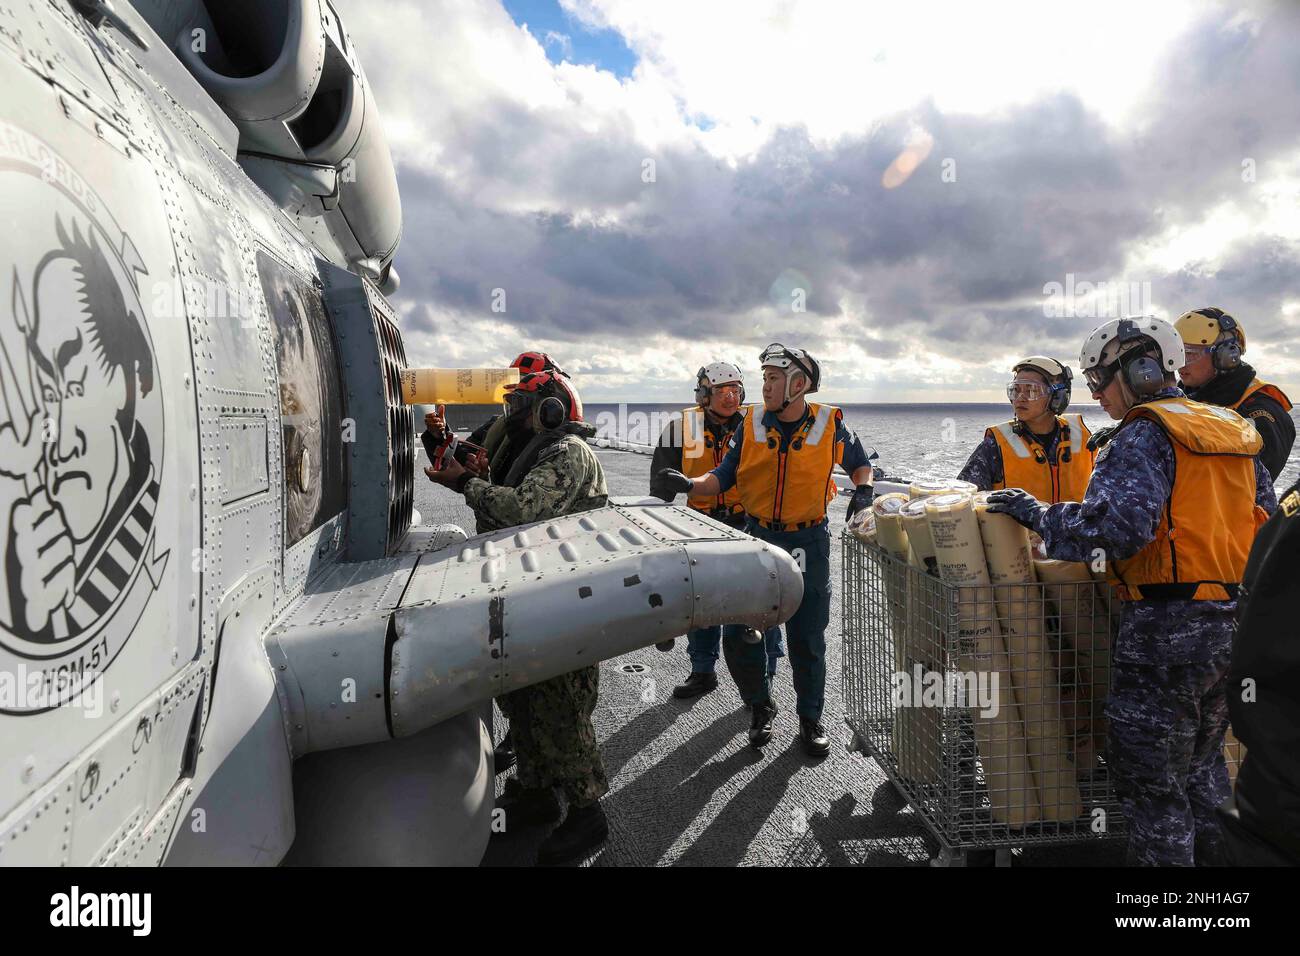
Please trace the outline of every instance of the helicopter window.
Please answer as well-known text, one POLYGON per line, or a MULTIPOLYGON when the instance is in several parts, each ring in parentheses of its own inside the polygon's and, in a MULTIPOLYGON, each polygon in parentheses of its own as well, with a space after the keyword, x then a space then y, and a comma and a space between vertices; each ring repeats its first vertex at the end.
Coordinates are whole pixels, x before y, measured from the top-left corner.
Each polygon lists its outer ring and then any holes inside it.
POLYGON ((345 466, 342 437, 343 406, 333 330, 320 292, 270 255, 259 250, 256 261, 275 339, 283 438, 284 514, 285 547, 291 546, 346 507, 345 466))

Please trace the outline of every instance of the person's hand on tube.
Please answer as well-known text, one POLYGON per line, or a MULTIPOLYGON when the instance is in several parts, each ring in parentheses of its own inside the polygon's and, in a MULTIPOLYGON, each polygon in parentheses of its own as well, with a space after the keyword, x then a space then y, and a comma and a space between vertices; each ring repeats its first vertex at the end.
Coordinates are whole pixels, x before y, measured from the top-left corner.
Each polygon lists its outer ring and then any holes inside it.
POLYGON ((855 514, 871 506, 874 499, 874 487, 869 484, 862 484, 857 486, 848 505, 846 515, 846 523, 851 522, 855 514))
POLYGON ((1047 510, 1047 506, 1043 505, 1032 495, 1022 489, 1015 488, 995 491, 989 494, 987 499, 989 512, 1006 514, 1028 529, 1037 532, 1043 516, 1047 510))

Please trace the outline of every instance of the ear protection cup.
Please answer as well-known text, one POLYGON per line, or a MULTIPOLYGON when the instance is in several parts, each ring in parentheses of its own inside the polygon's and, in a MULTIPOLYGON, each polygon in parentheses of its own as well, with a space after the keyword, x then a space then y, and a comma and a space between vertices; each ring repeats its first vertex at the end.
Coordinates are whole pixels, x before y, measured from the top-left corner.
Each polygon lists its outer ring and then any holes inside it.
POLYGON ((1236 323, 1232 316, 1223 313, 1217 319, 1221 332, 1232 332, 1231 338, 1217 343, 1211 347, 1211 354, 1213 366, 1217 371, 1230 371, 1240 366, 1242 353, 1236 323))
POLYGON ((1059 415, 1066 411, 1070 403, 1071 395, 1072 372, 1068 366, 1064 366, 1064 381, 1049 386, 1049 410, 1055 415, 1059 415))
POLYGON ((567 419, 567 410, 563 401, 553 396, 549 396, 537 403, 535 414, 536 425, 540 426, 540 430, 549 430, 557 428, 564 424, 567 419))
POLYGON ((1122 372, 1125 380, 1131 390, 1139 397, 1149 397, 1164 387, 1164 372, 1157 360, 1147 355, 1142 355, 1122 363, 1122 372))
POLYGON ((697 384, 695 390, 695 402, 701 407, 705 407, 711 398, 712 390, 706 378, 705 379, 706 368, 702 365, 697 372, 697 384))

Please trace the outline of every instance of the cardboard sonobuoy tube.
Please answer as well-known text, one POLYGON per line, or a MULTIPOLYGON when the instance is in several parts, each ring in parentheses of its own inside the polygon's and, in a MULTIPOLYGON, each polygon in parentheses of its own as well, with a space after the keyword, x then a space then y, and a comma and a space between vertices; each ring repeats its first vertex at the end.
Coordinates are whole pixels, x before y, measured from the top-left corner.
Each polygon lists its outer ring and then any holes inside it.
POLYGON ((927 499, 926 508, 942 581, 958 588, 959 625, 957 665, 961 671, 986 675, 989 689, 996 674, 998 708, 995 717, 982 716, 979 707, 972 707, 970 711, 994 820, 1019 828, 1040 818, 1038 791, 1028 761, 1023 723, 1015 700, 1008 657, 997 623, 978 520, 969 494, 948 494, 927 499))
POLYGON ((901 511, 903 527, 907 535, 913 564, 934 576, 938 577, 938 567, 923 498, 916 498, 904 505, 901 511))
MULTIPOLYGON (((926 612, 927 608, 939 606, 942 600, 941 587, 938 581, 938 570, 923 501, 914 498, 902 506, 900 514, 909 549, 909 562, 914 571, 908 575, 907 613, 904 655, 904 678, 911 680, 915 696, 917 686, 932 682, 941 686, 946 671, 945 640, 941 615, 926 612)), ((928 783, 937 783, 941 779, 942 757, 942 708, 938 706, 917 706, 913 698, 913 706, 902 723, 906 733, 906 744, 900 750, 900 767, 905 766, 910 777, 928 783)))
MULTIPOLYGON (((894 673, 908 680, 912 670, 912 657, 909 652, 908 578, 909 546, 902 523, 901 510, 908 500, 907 494, 891 493, 877 497, 873 502, 872 510, 875 521, 877 544, 899 563, 885 565, 883 572, 893 650, 894 673)), ((929 776, 916 744, 918 737, 916 708, 909 706, 894 707, 891 740, 900 776, 909 780, 920 780, 929 776)))
MULTIPOLYGON (((1104 585, 1097 585, 1087 566, 1083 563, 1039 559, 1034 562, 1038 579, 1048 583, 1046 593, 1059 618, 1061 639, 1060 664, 1063 685, 1069 686, 1071 670, 1076 675, 1073 679, 1075 698, 1072 710, 1076 769, 1091 769, 1105 744, 1105 722, 1103 710, 1110 684, 1110 616, 1105 597, 1099 591, 1104 585)), ((1072 716, 1069 702, 1063 699, 1067 720, 1072 716)))
POLYGON ((907 594, 907 576, 906 565, 909 559, 909 547, 900 512, 902 507, 908 500, 907 495, 892 493, 877 497, 872 504, 878 546, 902 565, 895 564, 886 566, 883 570, 893 639, 896 670, 903 670, 906 664, 907 594))
POLYGON ((1010 661, 1012 678, 1025 727, 1028 757, 1040 795, 1042 818, 1046 820, 1074 820, 1082 810, 1074 767, 1069 758, 1069 747, 1062 720, 1059 679, 1045 639, 1041 591, 1034 584, 1034 572, 1027 530, 1008 515, 987 512, 987 493, 979 493, 973 498, 1002 634, 1010 661))
POLYGON ((504 399, 507 385, 519 383, 521 371, 517 368, 484 368, 462 369, 432 368, 406 368, 399 372, 402 397, 406 404, 500 404, 504 399))
POLYGON ((912 482, 909 487, 909 497, 914 500, 945 494, 958 493, 973 494, 977 492, 978 488, 975 484, 957 479, 945 479, 940 481, 920 480, 912 482))

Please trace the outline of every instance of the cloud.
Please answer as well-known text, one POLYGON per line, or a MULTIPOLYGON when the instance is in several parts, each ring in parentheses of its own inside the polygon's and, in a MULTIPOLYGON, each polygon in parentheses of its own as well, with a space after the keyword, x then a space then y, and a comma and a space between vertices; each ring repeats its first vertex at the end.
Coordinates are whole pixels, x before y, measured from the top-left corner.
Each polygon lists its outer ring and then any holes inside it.
MULTIPOLYGON (((641 7, 575 0, 564 5, 584 24, 618 30, 641 59, 627 80, 589 66, 549 63, 542 45, 494 3, 386 4, 382 13, 350 0, 339 7, 366 67, 394 147, 404 206, 401 305, 412 363, 503 360, 527 345, 546 343, 566 366, 584 370, 588 398, 656 399, 680 395, 695 367, 715 355, 751 366, 759 348, 774 339, 803 344, 821 358, 841 400, 999 400, 1010 355, 1042 351, 1071 360, 1094 320, 1044 314, 1045 284, 1078 280, 1148 283, 1154 308, 1171 315, 1214 301, 1248 321, 1253 356, 1282 358, 1300 309, 1297 263, 1300 129, 1276 118, 1300 114, 1300 78, 1291 55, 1300 32, 1295 9, 1265 5, 1247 14, 1217 6, 1181 7, 1169 30, 1117 38, 1113 48, 1086 44, 1092 62, 1079 61, 1077 34, 1040 37, 1057 60, 1034 48, 1025 59, 1049 75, 1024 77, 1026 93, 1011 95, 1006 63, 992 64, 980 97, 957 95, 976 59, 962 51, 948 70, 937 52, 922 64, 897 62, 918 43, 894 20, 870 36, 824 15, 824 5, 785 4, 763 17, 730 11, 733 39, 711 44, 708 74, 680 7, 656 4, 653 19, 641 7), (883 189, 880 176, 920 132, 933 139, 930 153, 898 188, 883 189), (894 68, 909 97, 866 96, 856 83, 889 78, 894 68), (743 90, 750 79, 770 93, 763 63, 796 86, 766 101, 743 90), (828 60, 806 72, 769 53, 806 49, 828 60), (495 289, 505 290, 506 312, 492 312, 495 289), (793 290, 802 289, 805 312, 791 310, 793 290), (855 35, 851 57, 839 33, 855 35)), ((688 5, 711 23, 720 16, 711 5, 688 5)), ((1300 384, 1300 365, 1281 365, 1300 384)), ((1025 25, 1044 16, 1024 9, 1025 25)))

